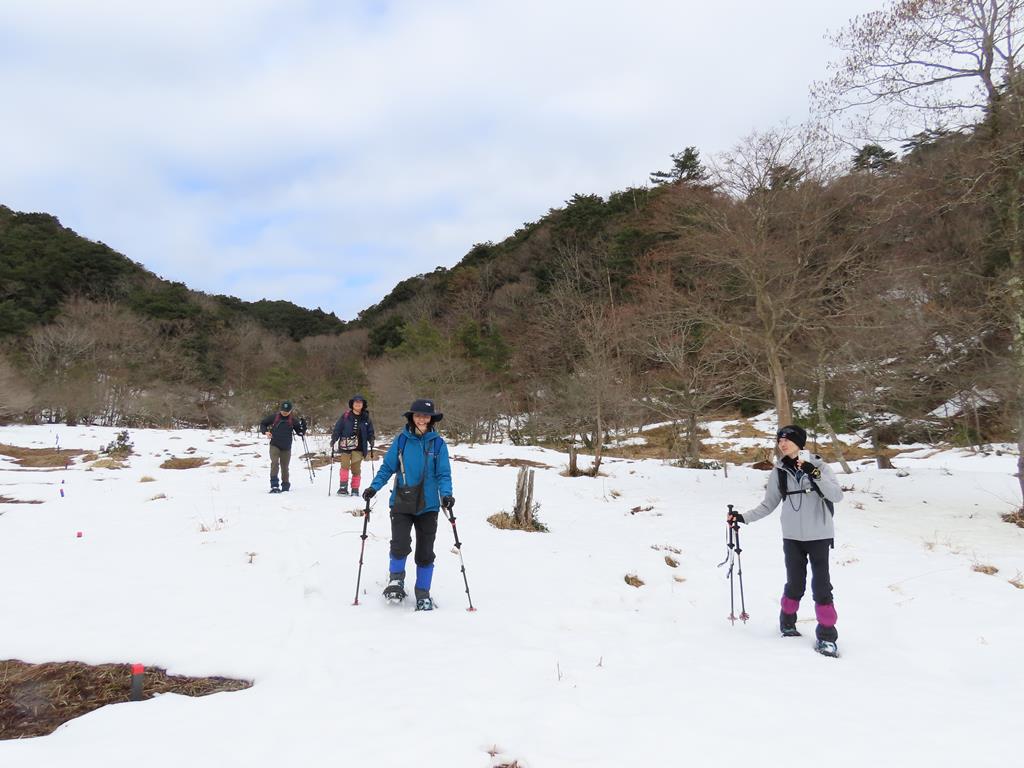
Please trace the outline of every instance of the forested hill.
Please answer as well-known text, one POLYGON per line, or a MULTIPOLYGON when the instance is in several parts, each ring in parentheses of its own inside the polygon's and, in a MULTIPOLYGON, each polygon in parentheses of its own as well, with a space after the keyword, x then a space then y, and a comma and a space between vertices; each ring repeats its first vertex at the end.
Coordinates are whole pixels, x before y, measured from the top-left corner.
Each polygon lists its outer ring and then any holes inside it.
POLYGON ((56 217, 41 213, 19 213, 0 205, 0 336, 17 335, 56 319, 64 302, 71 297, 121 304, 142 316, 160 321, 192 320, 202 324, 244 319, 251 319, 267 330, 298 340, 317 334, 340 333, 347 325, 333 314, 304 308, 285 301, 246 302, 229 296, 205 294, 191 290, 181 283, 165 280, 102 243, 89 240, 62 226, 56 217))

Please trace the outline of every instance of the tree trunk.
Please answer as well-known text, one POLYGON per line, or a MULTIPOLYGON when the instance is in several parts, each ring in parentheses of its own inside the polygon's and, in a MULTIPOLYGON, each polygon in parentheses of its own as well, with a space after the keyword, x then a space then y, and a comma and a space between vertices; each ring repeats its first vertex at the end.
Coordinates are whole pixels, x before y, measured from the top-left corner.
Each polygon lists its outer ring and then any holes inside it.
POLYGON ((877 432, 877 426, 873 425, 872 424, 871 435, 872 446, 876 457, 876 465, 878 469, 892 469, 894 468, 889 458, 881 454, 880 445, 877 432))
POLYGON ((575 434, 573 440, 569 447, 569 477, 575 477, 579 476, 577 449, 575 445, 575 434))
POLYGON ((594 460, 590 472, 593 476, 597 476, 602 458, 602 451, 604 431, 600 401, 596 408, 596 416, 593 448, 594 452, 594 460))
POLYGON ((818 419, 818 429, 819 433, 826 430, 830 438, 831 444, 836 454, 837 459, 841 466, 845 474, 852 474, 852 470, 844 457, 842 445, 837 436, 832 426, 825 416, 824 397, 824 370, 823 366, 819 365, 818 370, 818 389, 816 406, 818 419))
POLYGON ((771 376, 778 421, 778 426, 784 426, 792 423, 792 409, 783 365, 777 347, 770 346, 768 351, 771 376))
POLYGON ((687 459, 693 462, 693 467, 700 460, 700 442, 698 432, 697 413, 689 413, 687 419, 688 444, 687 455, 687 459))

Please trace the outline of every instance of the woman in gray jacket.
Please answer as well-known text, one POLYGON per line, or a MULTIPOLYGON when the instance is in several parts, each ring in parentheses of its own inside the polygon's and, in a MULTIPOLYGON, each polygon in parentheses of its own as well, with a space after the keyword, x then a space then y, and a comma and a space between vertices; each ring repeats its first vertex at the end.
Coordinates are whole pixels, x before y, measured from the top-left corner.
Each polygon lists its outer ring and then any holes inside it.
POLYGON ((784 554, 787 577, 781 601, 780 629, 783 636, 800 636, 796 626, 798 605, 805 592, 807 562, 811 565, 812 581, 811 585, 817 621, 815 650, 827 656, 837 656, 837 615, 834 605, 829 573, 829 551, 834 541, 833 505, 842 499, 842 489, 827 463, 803 450, 807 439, 806 430, 796 425, 788 425, 779 429, 776 436, 779 458, 768 482, 764 498, 760 504, 743 514, 736 513, 728 517, 729 522, 751 523, 772 513, 780 503, 784 554))

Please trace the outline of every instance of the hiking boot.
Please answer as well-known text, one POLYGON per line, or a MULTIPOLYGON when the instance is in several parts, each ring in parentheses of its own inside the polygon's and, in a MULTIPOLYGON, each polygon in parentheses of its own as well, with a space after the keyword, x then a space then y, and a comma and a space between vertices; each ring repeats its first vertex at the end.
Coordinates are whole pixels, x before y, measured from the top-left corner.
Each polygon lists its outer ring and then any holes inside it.
POLYGON ((793 637, 802 636, 795 626, 797 619, 797 614, 788 614, 784 612, 780 612, 780 632, 783 637, 793 637))
POLYGON ((347 492, 343 489, 340 488, 336 491, 336 495, 341 496, 346 496, 347 492))
POLYGON ((337 493, 337 495, 342 496, 347 496, 349 492, 348 487, 347 481, 340 483, 337 493))
POLYGON ((817 640, 815 647, 815 651, 824 656, 835 658, 838 657, 837 643, 826 640, 817 640))
POLYGON ((417 599, 416 607, 415 611, 430 611, 434 609, 434 605, 431 597, 427 596, 428 597, 421 597, 417 599))
POLYGON ((407 594, 404 588, 404 575, 395 574, 391 574, 388 583, 383 592, 383 596, 390 602, 400 602, 406 598, 407 594))
POLYGON ((275 494, 281 493, 281 489, 277 487, 272 487, 268 493, 275 494))
POLYGON ((353 497, 358 497, 360 494, 359 489, 355 488, 352 488, 350 494, 353 497))

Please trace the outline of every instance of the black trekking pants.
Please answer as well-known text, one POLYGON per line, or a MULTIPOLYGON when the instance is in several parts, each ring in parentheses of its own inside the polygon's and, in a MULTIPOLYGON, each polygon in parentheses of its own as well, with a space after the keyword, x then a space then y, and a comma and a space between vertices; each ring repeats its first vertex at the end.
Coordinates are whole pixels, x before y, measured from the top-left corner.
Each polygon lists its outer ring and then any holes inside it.
POLYGON ((832 539, 809 541, 801 541, 790 539, 783 539, 783 547, 787 579, 784 589, 785 596, 799 602, 806 592, 806 574, 808 559, 810 563, 812 576, 811 588, 814 602, 819 605, 828 605, 833 603, 832 588, 829 571, 829 551, 832 544, 832 539))
POLYGON ((431 565, 436 558, 433 550, 438 524, 438 511, 428 512, 417 515, 397 513, 392 509, 390 514, 392 534, 390 545, 390 558, 400 560, 404 560, 412 550, 411 532, 414 527, 416 531, 416 539, 414 560, 417 566, 431 565))

